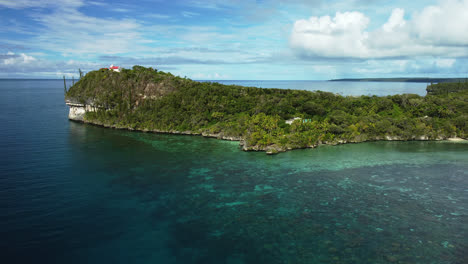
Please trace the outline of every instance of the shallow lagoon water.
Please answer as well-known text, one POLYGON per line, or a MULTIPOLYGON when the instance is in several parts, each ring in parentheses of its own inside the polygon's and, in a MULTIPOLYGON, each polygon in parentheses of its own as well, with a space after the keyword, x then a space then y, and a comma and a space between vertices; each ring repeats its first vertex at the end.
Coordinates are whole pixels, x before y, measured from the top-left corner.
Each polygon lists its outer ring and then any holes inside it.
POLYGON ((0 212, 1 258, 10 263, 28 263, 40 261, 46 263, 465 263, 468 247, 468 144, 448 142, 377 142, 320 147, 316 149, 298 150, 271 156, 260 153, 241 152, 237 143, 193 136, 162 135, 113 130, 67 121, 60 81, 18 81, 7 84, 1 82, 0 121, 3 125, 0 140, 0 212))

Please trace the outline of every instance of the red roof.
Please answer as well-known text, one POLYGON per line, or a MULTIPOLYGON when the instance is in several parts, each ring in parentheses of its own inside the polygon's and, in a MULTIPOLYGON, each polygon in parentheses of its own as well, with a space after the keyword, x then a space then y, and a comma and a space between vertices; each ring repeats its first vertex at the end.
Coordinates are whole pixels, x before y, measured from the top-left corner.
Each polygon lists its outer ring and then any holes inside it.
POLYGON ((114 67, 109 67, 109 69, 119 69, 119 66, 112 66, 114 67))

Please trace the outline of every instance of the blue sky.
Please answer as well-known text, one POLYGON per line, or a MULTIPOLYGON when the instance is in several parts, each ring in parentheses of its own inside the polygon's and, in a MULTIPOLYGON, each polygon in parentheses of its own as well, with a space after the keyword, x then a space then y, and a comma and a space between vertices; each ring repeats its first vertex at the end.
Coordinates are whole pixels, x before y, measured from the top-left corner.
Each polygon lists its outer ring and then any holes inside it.
POLYGON ((114 64, 129 68, 135 64, 149 66, 193 79, 266 80, 320 80, 338 78, 415 76, 420 77, 467 77, 468 71, 468 0, 424 1, 351 0, 347 1, 299 0, 280 1, 276 0, 202 0, 141 0, 137 1, 79 0, 0 0, 0 78, 56 78, 77 76, 79 68, 86 72, 114 64))

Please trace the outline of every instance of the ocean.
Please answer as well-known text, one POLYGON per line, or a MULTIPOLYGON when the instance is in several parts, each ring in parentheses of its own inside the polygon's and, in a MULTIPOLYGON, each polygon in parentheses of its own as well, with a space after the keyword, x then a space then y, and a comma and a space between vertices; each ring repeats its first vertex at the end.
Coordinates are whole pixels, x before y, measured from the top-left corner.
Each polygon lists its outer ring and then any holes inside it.
POLYGON ((298 90, 316 91, 317 90, 329 92, 346 96, 373 95, 382 96, 409 93, 416 94, 423 96, 426 95, 426 88, 428 84, 424 83, 402 82, 372 82, 332 81, 275 81, 267 80, 269 81, 257 80, 220 80, 215 82, 217 82, 228 85, 238 85, 254 87, 267 88, 293 89, 298 90))
MULTIPOLYGON (((166 135, 115 130, 72 122, 67 119, 68 107, 64 104, 62 80, 0 80, 0 256, 3 263, 339 263, 438 263, 466 264, 468 253, 468 144, 448 142, 376 142, 319 147, 315 149, 297 150, 272 156, 240 150, 238 143, 194 136, 166 135)), ((394 94, 388 83, 358 83, 348 88, 331 89, 341 84, 322 82, 321 88, 348 95, 365 94, 394 94)), ((279 87, 277 81, 243 81, 231 83, 256 86, 315 90, 318 82, 291 81, 279 87)), ((396 84, 400 92, 422 94, 426 85, 396 84)))

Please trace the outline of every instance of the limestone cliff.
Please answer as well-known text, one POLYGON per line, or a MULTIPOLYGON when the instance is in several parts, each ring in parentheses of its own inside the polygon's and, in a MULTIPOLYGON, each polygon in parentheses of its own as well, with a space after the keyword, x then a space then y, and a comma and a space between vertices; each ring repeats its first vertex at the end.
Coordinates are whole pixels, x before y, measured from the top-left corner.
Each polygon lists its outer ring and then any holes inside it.
POLYGON ((97 108, 91 105, 73 102, 69 100, 66 100, 66 104, 70 107, 69 112, 68 118, 71 120, 84 122, 84 117, 87 112, 93 112, 97 111, 97 108))

